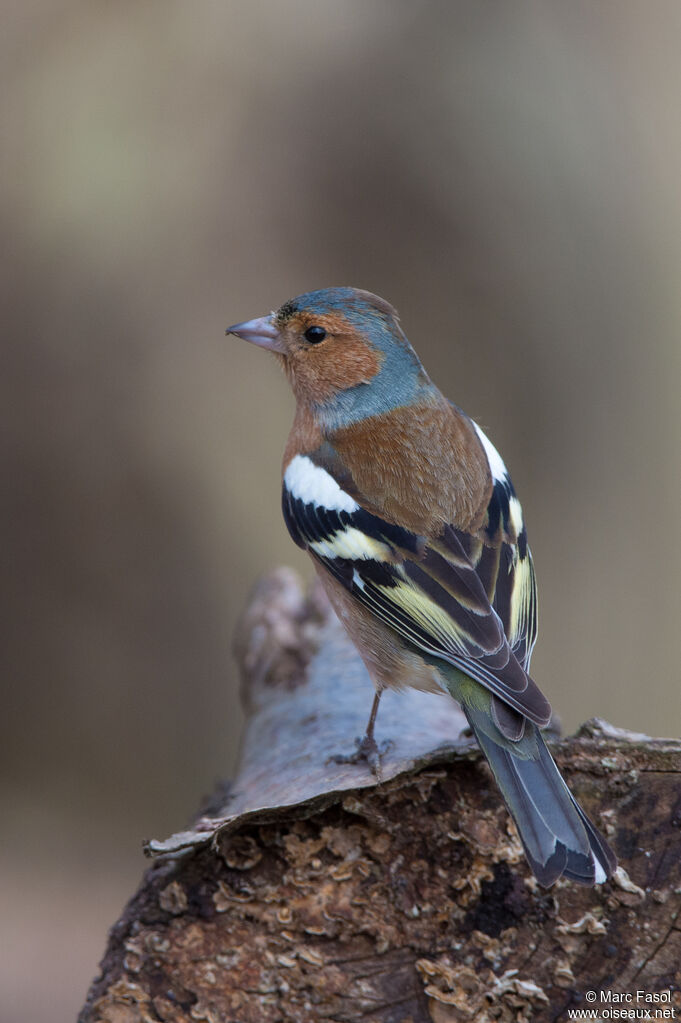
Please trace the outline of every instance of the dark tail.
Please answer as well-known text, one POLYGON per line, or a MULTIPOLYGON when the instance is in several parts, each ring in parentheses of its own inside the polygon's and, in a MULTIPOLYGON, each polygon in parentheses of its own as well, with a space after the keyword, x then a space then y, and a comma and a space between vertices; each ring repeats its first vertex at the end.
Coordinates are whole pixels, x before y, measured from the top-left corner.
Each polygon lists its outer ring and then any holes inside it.
POLYGON ((530 865, 540 884, 548 888, 561 876, 586 885, 601 884, 611 877, 618 865, 614 853, 577 803, 567 787, 537 727, 527 721, 523 738, 515 744, 507 740, 499 733, 499 743, 489 734, 498 731, 485 712, 469 705, 463 707, 479 744, 489 763, 510 812, 516 824, 530 865))

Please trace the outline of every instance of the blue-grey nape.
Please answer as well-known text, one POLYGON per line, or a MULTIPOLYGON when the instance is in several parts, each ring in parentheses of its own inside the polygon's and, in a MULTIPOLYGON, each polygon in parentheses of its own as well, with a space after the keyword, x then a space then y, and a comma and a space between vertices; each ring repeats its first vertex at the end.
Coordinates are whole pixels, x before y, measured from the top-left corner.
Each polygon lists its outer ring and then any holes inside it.
POLYGON ((369 382, 359 384, 338 392, 328 402, 315 404, 315 410, 323 426, 330 431, 349 426, 368 417, 382 415, 396 408, 413 405, 426 401, 437 392, 420 365, 412 350, 394 345, 386 354, 379 373, 369 382))

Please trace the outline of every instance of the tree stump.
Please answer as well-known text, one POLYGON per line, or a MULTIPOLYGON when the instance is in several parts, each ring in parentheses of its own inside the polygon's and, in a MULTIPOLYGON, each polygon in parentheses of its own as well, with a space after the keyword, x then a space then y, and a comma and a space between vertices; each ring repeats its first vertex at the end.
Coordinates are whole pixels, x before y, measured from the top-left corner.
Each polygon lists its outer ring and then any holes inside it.
POLYGON ((681 1015, 681 742, 623 732, 599 721, 589 722, 573 739, 553 744, 554 753, 576 796, 615 847, 622 865, 612 882, 591 890, 563 881, 544 891, 529 873, 518 838, 487 767, 465 732, 465 720, 451 700, 413 692, 385 694, 379 711, 377 738, 389 739, 379 783, 366 766, 333 762, 364 730, 374 690, 362 664, 316 587, 305 595, 293 573, 281 569, 263 581, 243 618, 238 647, 247 720, 239 768, 233 785, 222 788, 190 829, 146 847, 155 860, 110 935, 107 950, 80 1016, 80 1023, 279 1023, 342 1023, 432 1023, 571 1019, 571 1010, 594 1010, 593 1019, 607 1019, 615 1008, 681 1015))

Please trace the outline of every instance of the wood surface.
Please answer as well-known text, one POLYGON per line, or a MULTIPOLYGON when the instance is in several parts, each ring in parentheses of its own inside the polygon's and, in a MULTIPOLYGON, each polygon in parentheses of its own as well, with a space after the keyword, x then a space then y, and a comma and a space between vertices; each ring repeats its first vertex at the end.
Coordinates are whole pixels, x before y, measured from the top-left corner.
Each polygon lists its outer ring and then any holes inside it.
POLYGON ((451 700, 413 692, 387 694, 378 713, 377 739, 389 740, 379 782, 365 765, 339 764, 329 758, 349 751, 364 727, 372 699, 372 684, 317 588, 305 594, 293 573, 282 569, 264 579, 242 619, 237 647, 247 719, 238 770, 187 830, 146 845, 154 860, 110 935, 105 955, 80 1016, 80 1023, 257 1023, 333 1021, 337 1023, 568 1020, 571 1009, 668 1011, 666 1018, 681 1018, 681 742, 623 732, 603 722, 591 721, 575 737, 553 744, 554 752, 572 790, 615 847, 622 866, 611 883, 592 889, 561 881, 549 891, 540 888, 527 868, 518 839, 485 763, 463 730, 466 723, 451 700))

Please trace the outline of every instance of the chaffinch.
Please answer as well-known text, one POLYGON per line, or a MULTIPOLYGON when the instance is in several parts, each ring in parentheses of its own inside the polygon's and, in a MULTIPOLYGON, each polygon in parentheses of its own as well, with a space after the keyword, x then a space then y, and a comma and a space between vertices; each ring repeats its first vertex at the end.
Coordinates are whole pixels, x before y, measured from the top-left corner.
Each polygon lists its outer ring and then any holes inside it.
POLYGON ((372 760, 378 755, 373 730, 381 691, 406 686, 451 696, 460 703, 517 826, 531 868, 541 884, 549 887, 560 875, 590 885, 606 882, 617 866, 613 852, 570 793, 539 731, 550 719, 551 707, 528 673, 537 631, 536 583, 522 511, 502 458, 479 426, 443 396, 429 378, 401 328, 395 309, 374 294, 351 288, 332 288, 299 295, 268 316, 233 325, 227 331, 277 354, 298 402, 283 461, 283 514, 292 539, 309 554, 338 615, 358 649, 377 687, 362 753, 372 760))

